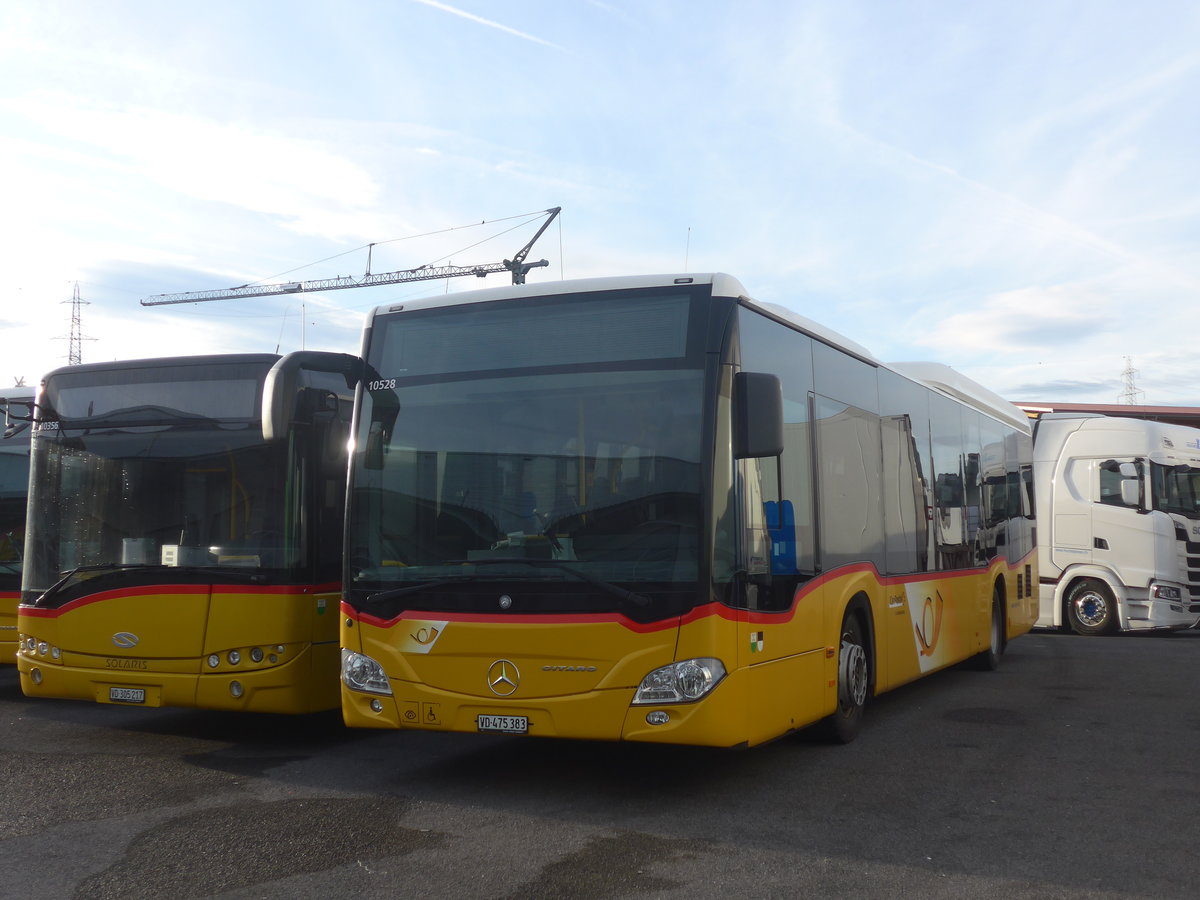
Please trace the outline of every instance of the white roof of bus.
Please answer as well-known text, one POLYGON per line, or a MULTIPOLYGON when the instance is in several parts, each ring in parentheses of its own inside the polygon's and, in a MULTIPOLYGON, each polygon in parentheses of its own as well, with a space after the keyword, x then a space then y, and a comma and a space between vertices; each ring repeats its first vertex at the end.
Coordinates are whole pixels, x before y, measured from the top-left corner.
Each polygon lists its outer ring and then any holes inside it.
POLYGON ((993 392, 946 365, 930 362, 888 362, 887 367, 904 376, 953 397, 1020 429, 1031 434, 1031 422, 1021 409, 993 392))
POLYGON ((676 273, 670 274, 623 276, 531 283, 432 296, 378 307, 372 314, 489 302, 518 297, 535 297, 556 294, 671 286, 676 283, 711 284, 714 295, 745 300, 751 305, 793 325, 809 334, 870 361, 877 362, 874 356, 863 346, 836 332, 783 306, 753 300, 739 280, 725 273, 676 273))
MULTIPOLYGON (((431 296, 381 306, 372 311, 371 317, 383 313, 435 308, 498 301, 519 297, 535 297, 559 294, 671 286, 675 284, 712 284, 712 295, 735 298, 794 326, 806 333, 874 364, 881 364, 871 352, 856 342, 784 306, 753 300, 737 278, 724 273, 678 273, 652 275, 622 276, 530 283, 431 296)), ((935 363, 894 363, 886 366, 902 375, 960 400, 1029 432, 1029 420, 1021 410, 992 392, 946 366, 935 363)))
POLYGON ((498 301, 507 299, 600 291, 669 286, 678 283, 712 283, 716 295, 737 297, 744 296, 744 288, 730 276, 719 274, 683 274, 670 274, 608 277, 541 282, 512 285, 424 297, 380 306, 373 311, 372 315, 403 310, 424 309, 498 301))

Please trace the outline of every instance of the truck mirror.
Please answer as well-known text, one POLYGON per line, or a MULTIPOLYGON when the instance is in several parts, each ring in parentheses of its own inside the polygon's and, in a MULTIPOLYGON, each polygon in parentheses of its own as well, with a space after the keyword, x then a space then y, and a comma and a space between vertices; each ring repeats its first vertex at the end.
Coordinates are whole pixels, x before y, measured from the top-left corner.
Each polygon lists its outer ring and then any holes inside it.
POLYGON ((1126 479, 1135 479, 1139 478, 1139 473, 1136 464, 1129 462, 1122 462, 1119 466, 1119 474, 1126 479))
POLYGON ((734 375, 734 454, 737 459, 752 458, 779 457, 784 450, 783 431, 782 389, 779 377, 767 373, 739 372, 734 375))
POLYGON ((1122 504, 1129 507, 1138 507, 1140 503, 1140 484, 1137 480, 1125 479, 1120 482, 1121 498, 1122 504))

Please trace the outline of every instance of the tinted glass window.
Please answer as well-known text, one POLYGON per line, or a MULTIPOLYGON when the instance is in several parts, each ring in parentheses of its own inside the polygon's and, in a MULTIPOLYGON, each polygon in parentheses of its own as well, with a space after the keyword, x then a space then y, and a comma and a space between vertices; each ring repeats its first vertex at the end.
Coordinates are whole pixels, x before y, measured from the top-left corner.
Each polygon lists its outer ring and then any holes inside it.
POLYGON ((692 311, 702 306, 687 290, 642 295, 602 294, 546 300, 538 298, 401 313, 384 318, 370 334, 367 363, 380 375, 363 395, 353 471, 348 542, 351 598, 378 614, 393 615, 410 604, 423 609, 464 610, 495 608, 497 583, 524 585, 513 600, 523 611, 576 612, 617 610, 653 619, 681 602, 694 603, 701 565, 702 491, 706 320, 692 311), (649 601, 631 608, 630 589, 649 601))
POLYGON ((887 370, 879 369, 879 376, 883 439, 884 491, 884 518, 886 546, 885 564, 888 574, 901 574, 929 570, 931 537, 928 510, 931 506, 929 430, 929 393, 927 389, 887 370))
POLYGON ((382 378, 410 378, 449 373, 466 373, 537 366, 578 365, 648 359, 679 359, 687 348, 690 297, 686 294, 652 296, 630 296, 601 303, 589 300, 549 303, 533 301, 527 304, 482 304, 469 308, 456 307, 395 317, 379 322, 388 333, 371 360, 382 378), (447 329, 453 329, 454 340, 446 340, 447 329))
POLYGON ((172 367, 122 368, 108 371, 85 368, 77 372, 58 371, 49 378, 43 402, 48 409, 38 417, 66 420, 107 417, 115 413, 124 421, 168 421, 184 418, 205 418, 227 421, 250 421, 259 419, 261 407, 261 382, 272 361, 268 359, 261 363, 213 364, 200 367, 172 367))
MULTIPOLYGON (((815 570, 815 533, 812 482, 811 424, 809 420, 809 396, 813 389, 812 339, 744 306, 739 312, 743 370, 773 373, 779 376, 782 384, 784 423, 784 452, 779 458, 762 460, 757 467, 761 475, 766 522, 771 542, 771 574, 778 576, 812 574, 815 570)), ((790 605, 794 580, 786 584, 780 582, 772 592, 773 603, 790 605)))
POLYGON ((880 569, 884 568, 884 544, 881 497, 881 474, 882 470, 880 420, 878 414, 818 395, 816 428, 819 486, 821 563, 826 570, 851 562, 870 561, 880 569))
POLYGON ((868 412, 879 414, 879 393, 876 367, 824 344, 819 341, 813 341, 813 360, 816 392, 868 412))

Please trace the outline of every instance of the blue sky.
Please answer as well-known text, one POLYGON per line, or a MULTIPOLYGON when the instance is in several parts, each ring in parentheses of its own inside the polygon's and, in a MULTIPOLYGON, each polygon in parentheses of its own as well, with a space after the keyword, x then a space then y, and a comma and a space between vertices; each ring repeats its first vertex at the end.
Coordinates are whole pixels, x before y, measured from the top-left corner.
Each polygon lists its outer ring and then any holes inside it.
POLYGON ((1193 2, 801 2, 630 0, 209 1, 202 9, 146 0, 10 0, 0 7, 0 158, 6 215, 0 221, 0 327, 4 336, 3 384, 66 364, 73 286, 83 297, 83 361, 192 353, 357 348, 364 311, 397 298, 507 284, 507 276, 165 307, 142 307, 138 300, 151 294, 363 274, 373 241, 372 271, 502 261, 532 237, 540 220, 524 215, 560 205, 564 211, 529 254, 551 262, 529 281, 685 270, 730 272, 759 300, 786 305, 866 345, 879 359, 942 361, 1011 399, 1118 403, 1128 357, 1145 404, 1200 405, 1200 252, 1200 140, 1200 5, 1193 2))

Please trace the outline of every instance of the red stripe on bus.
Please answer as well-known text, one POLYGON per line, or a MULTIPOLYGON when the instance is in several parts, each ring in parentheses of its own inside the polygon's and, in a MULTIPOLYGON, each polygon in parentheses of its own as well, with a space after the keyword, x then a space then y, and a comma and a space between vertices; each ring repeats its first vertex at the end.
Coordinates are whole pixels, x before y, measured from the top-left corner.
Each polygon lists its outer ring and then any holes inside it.
POLYGON ((298 596, 340 592, 340 586, 336 582, 319 585, 227 585, 179 584, 149 585, 103 591, 77 598, 57 608, 47 609, 22 604, 18 608, 20 615, 43 618, 54 618, 64 613, 95 603, 117 599, 168 594, 183 595, 214 594, 222 595, 239 594, 294 594, 298 596))
MULTIPOLYGON (((681 616, 673 616, 653 623, 638 623, 619 613, 564 614, 462 613, 431 610, 406 610, 393 618, 387 619, 355 610, 345 599, 341 603, 341 612, 351 619, 380 628, 390 628, 405 620, 421 620, 433 618, 450 622, 465 622, 481 624, 513 623, 530 624, 580 624, 613 623, 638 633, 649 633, 692 623, 712 616, 754 624, 783 624, 794 618, 798 604, 806 597, 827 584, 854 574, 869 574, 878 585, 885 586, 970 577, 977 578, 987 573, 991 567, 982 566, 974 568, 893 576, 880 576, 873 563, 865 562, 847 565, 822 574, 799 586, 789 608, 775 612, 764 612, 731 607, 715 601, 698 605, 681 616)), ((1006 567, 1011 571, 1016 571, 1035 555, 1035 550, 1025 558, 1006 567)))

